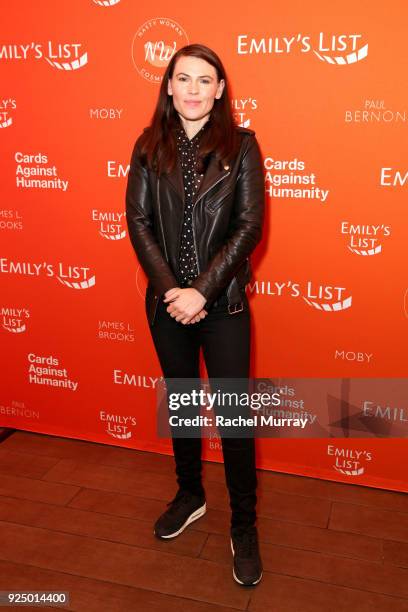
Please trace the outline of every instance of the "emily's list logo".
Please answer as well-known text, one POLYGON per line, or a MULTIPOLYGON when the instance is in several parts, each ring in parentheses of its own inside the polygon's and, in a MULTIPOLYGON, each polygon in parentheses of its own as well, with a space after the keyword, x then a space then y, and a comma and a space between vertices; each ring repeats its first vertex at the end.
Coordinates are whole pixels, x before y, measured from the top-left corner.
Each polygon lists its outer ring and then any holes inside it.
POLYGON ((380 254, 383 248, 382 241, 391 235, 391 228, 389 225, 381 224, 377 225, 371 224, 354 224, 348 221, 341 221, 341 234, 346 235, 349 242, 347 246, 350 252, 362 256, 372 256, 380 254))
POLYGON ((361 450, 344 447, 337 447, 333 445, 329 445, 327 451, 328 456, 333 459, 333 466, 334 470, 341 474, 348 476, 360 476, 365 473, 367 465, 370 464, 373 458, 371 452, 367 450, 361 450))
POLYGON ((137 421, 134 416, 112 413, 101 410, 99 416, 100 416, 100 420, 104 425, 106 433, 112 437, 120 440, 131 439, 133 431, 137 425, 137 421))
POLYGON ((59 70, 68 71, 77 70, 85 66, 88 62, 88 54, 83 49, 82 43, 67 43, 48 41, 44 43, 33 42, 26 44, 7 44, 0 45, 0 61, 11 60, 35 60, 44 59, 53 67, 59 70))
POLYGON ((236 98, 232 100, 232 109, 236 122, 242 127, 246 128, 250 128, 251 124, 252 117, 253 111, 258 110, 258 101, 251 97, 246 98, 236 98))
POLYGON ((4 307, 0 307, 0 318, 2 327, 7 331, 11 333, 18 334, 25 332, 27 328, 26 323, 30 317, 30 311, 26 308, 19 308, 3 306, 4 307))
POLYGON ((124 239, 126 235, 126 231, 124 226, 125 220, 125 212, 102 211, 94 208, 91 212, 93 222, 97 224, 99 234, 104 238, 108 240, 115 241, 124 239))
POLYGON ((303 299, 310 306, 317 310, 324 312, 336 312, 346 310, 352 306, 352 296, 347 288, 324 283, 316 283, 311 281, 307 281, 303 283, 290 280, 279 282, 265 281, 256 279, 253 283, 248 283, 249 292, 261 295, 280 297, 288 297, 294 299, 303 299))
POLYGON ((93 0, 94 4, 104 7, 111 7, 116 5, 121 1, 119 0, 93 0))
POLYGON ((12 111, 14 111, 17 107, 16 100, 12 98, 4 99, 0 99, 0 130, 11 126, 13 123, 12 111))
POLYGON ((317 36, 303 35, 302 33, 254 38, 247 34, 237 35, 237 55, 259 54, 280 55, 296 53, 308 53, 313 52, 317 58, 330 65, 343 66, 357 63, 368 56, 368 43, 364 44, 361 34, 329 34, 321 31, 317 36))
POLYGON ((55 264, 48 262, 37 262, 13 260, 5 257, 0 257, 0 274, 19 277, 29 276, 38 278, 44 275, 51 278, 55 278, 63 285, 74 290, 83 289, 88 289, 95 286, 96 278, 92 273, 89 267, 77 265, 69 265, 59 262, 55 264))

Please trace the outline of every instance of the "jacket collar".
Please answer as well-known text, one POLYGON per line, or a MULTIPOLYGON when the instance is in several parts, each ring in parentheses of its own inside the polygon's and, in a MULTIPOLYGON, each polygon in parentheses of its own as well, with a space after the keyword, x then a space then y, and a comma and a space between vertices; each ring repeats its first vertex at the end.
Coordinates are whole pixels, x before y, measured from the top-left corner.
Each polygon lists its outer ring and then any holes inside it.
MULTIPOLYGON (((193 199, 193 206, 200 197, 209 190, 223 178, 229 174, 230 170, 228 166, 220 170, 218 162, 216 159, 214 154, 210 154, 209 161, 205 173, 198 189, 193 199)), ((174 190, 182 201, 184 206, 185 202, 184 187, 182 171, 179 155, 177 155, 176 163, 173 169, 170 173, 161 175, 163 178, 170 183, 174 190)))

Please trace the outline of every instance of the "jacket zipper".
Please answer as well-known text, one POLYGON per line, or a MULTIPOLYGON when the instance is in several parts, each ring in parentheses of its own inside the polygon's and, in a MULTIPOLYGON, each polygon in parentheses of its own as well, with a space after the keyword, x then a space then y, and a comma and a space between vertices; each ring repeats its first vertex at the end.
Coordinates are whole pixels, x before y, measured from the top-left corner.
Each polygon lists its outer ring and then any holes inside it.
POLYGON ((196 258, 198 274, 200 274, 199 256, 196 241, 195 229, 194 216, 194 211, 197 201, 206 195, 206 193, 230 174, 230 170, 228 173, 223 176, 215 183, 210 187, 202 194, 197 199, 194 203, 193 207, 192 208, 192 221, 193 237, 195 250, 196 254, 196 258))
POLYGON ((165 256, 168 263, 169 263, 167 250, 166 243, 163 226, 162 222, 161 211, 160 201, 159 190, 159 180, 157 177, 157 183, 156 187, 157 191, 156 195, 158 204, 159 219, 161 231, 162 232, 163 242, 165 252, 165 256))
MULTIPOLYGON (((178 268, 177 272, 180 279, 181 278, 180 265, 180 256, 181 238, 185 212, 185 199, 184 192, 183 193, 183 205, 181 217, 181 225, 179 229, 178 241, 177 248, 176 259, 178 263, 178 268)), ((193 231, 193 236, 194 234, 194 229, 193 231)), ((183 185, 183 190, 184 190, 184 186, 183 185)))
POLYGON ((194 218, 194 208, 193 206, 192 213, 192 225, 193 235, 194 245, 196 257, 197 269, 199 275, 200 273, 199 257, 196 243, 195 227, 194 218))
MULTIPOLYGON (((159 221, 162 234, 164 249, 166 259, 168 263, 168 257, 165 237, 164 232, 161 215, 160 199, 159 194, 159 178, 157 178, 156 185, 156 194, 158 205, 159 221)), ((159 301, 158 297, 154 291, 154 298, 155 304, 154 302, 153 316, 151 317, 150 324, 153 325, 156 317, 156 314, 159 301)))

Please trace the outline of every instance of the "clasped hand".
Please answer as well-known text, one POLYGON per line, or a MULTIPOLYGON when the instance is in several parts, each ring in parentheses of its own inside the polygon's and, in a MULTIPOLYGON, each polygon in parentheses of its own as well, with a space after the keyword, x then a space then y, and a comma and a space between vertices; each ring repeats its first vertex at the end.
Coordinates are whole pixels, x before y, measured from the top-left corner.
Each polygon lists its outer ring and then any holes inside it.
POLYGON ((176 287, 165 292, 163 300, 166 303, 170 303, 167 310, 171 317, 184 324, 189 324, 198 322, 205 317, 208 313, 203 307, 206 302, 206 298, 196 289, 191 287, 184 288, 176 287))

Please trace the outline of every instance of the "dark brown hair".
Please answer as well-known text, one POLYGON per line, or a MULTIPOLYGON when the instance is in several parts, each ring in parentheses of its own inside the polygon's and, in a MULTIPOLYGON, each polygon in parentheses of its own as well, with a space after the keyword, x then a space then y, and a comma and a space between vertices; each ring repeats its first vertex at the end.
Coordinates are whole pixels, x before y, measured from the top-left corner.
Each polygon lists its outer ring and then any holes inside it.
POLYGON ((157 104, 149 127, 141 134, 139 143, 140 149, 140 159, 159 174, 170 172, 174 167, 177 154, 175 128, 181 126, 180 118, 173 104, 172 96, 167 93, 168 81, 173 75, 174 68, 179 57, 184 56, 192 56, 205 60, 215 68, 218 81, 223 78, 225 82, 223 93, 219 99, 215 99, 206 128, 203 133, 197 153, 197 170, 203 173, 212 152, 218 160, 220 168, 230 163, 237 152, 239 147, 239 140, 232 111, 229 84, 225 70, 220 59, 214 51, 202 44, 192 44, 180 48, 172 57, 164 74, 160 88, 157 104))

